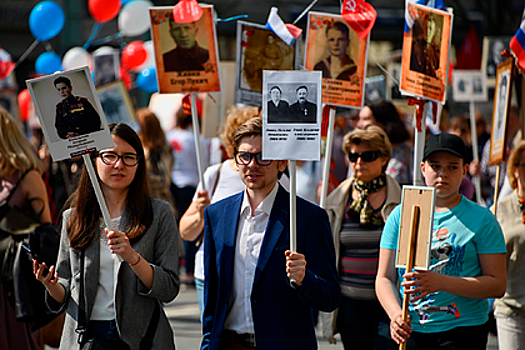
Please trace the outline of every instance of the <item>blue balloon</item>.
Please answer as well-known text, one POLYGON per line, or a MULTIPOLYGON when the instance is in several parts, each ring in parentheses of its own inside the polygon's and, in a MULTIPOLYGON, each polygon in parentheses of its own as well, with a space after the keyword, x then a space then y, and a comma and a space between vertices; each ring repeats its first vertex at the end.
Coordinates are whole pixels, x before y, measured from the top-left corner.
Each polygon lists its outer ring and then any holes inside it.
POLYGON ((58 71, 63 71, 62 63, 62 59, 57 53, 53 52, 43 52, 37 59, 35 65, 35 69, 38 74, 42 74, 47 75, 52 74, 58 71))
POLYGON ((136 79, 136 83, 139 88, 144 91, 148 93, 153 93, 158 91, 158 86, 156 70, 155 68, 146 68, 140 72, 136 79))
POLYGON ((46 41, 51 39, 60 33, 64 26, 65 20, 65 15, 61 6, 53 1, 46 0, 39 3, 32 9, 29 18, 29 23, 30 31, 37 41, 46 41))
POLYGON ((132 0, 121 0, 121 5, 123 6, 128 3, 134 1, 132 0))

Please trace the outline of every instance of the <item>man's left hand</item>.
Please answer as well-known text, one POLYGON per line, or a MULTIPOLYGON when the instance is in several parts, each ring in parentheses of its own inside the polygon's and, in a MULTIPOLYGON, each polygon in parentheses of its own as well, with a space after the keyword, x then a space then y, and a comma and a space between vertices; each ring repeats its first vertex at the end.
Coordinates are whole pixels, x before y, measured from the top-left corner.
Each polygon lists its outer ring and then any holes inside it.
POLYGON ((286 260, 286 272, 289 279, 295 280, 295 285, 299 286, 302 285, 304 278, 305 278, 306 264, 305 256, 302 254, 288 250, 285 252, 286 260))

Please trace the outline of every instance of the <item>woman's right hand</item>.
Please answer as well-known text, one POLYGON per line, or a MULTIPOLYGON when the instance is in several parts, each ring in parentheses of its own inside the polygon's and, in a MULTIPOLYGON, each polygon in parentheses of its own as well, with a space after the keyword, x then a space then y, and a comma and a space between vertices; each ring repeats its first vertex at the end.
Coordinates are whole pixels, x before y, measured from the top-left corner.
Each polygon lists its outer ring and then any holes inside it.
POLYGON ((197 198, 195 202, 196 209, 203 215, 204 211, 205 208, 210 204, 210 200, 207 191, 199 190, 197 193, 197 198))
POLYGON ((58 275, 55 271, 55 266, 52 266, 46 274, 47 267, 44 263, 40 264, 33 258, 33 266, 34 274, 37 280, 44 284, 47 290, 48 287, 56 285, 58 281, 58 275))
POLYGON ((406 341, 406 338, 409 338, 412 331, 410 324, 410 316, 408 316, 408 320, 406 323, 403 319, 401 313, 399 313, 391 320, 390 327, 391 338, 398 344, 400 344, 406 341))

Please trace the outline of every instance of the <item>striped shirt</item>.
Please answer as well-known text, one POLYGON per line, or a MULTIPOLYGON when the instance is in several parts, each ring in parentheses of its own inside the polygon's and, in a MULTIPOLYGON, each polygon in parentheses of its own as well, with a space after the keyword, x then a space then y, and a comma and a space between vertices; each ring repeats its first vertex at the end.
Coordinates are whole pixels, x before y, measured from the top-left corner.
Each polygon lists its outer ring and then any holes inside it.
POLYGON ((355 299, 366 300, 377 300, 375 293, 375 280, 377 271, 379 256, 379 244, 384 223, 384 220, 381 215, 381 210, 383 205, 374 211, 381 217, 383 223, 379 226, 361 226, 359 220, 359 215, 348 208, 354 199, 350 196, 347 204, 340 234, 340 283, 343 296, 355 299))

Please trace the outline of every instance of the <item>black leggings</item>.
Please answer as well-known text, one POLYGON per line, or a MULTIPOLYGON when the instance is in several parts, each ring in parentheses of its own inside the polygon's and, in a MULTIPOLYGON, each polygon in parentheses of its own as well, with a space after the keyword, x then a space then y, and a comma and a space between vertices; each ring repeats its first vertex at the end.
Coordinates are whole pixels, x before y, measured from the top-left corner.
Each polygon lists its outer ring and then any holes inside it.
POLYGON ((463 350, 467 349, 472 350, 486 350, 488 335, 488 322, 482 325, 457 327, 447 331, 434 333, 427 333, 413 332, 407 342, 406 350, 440 350, 444 349, 453 350, 463 350))

